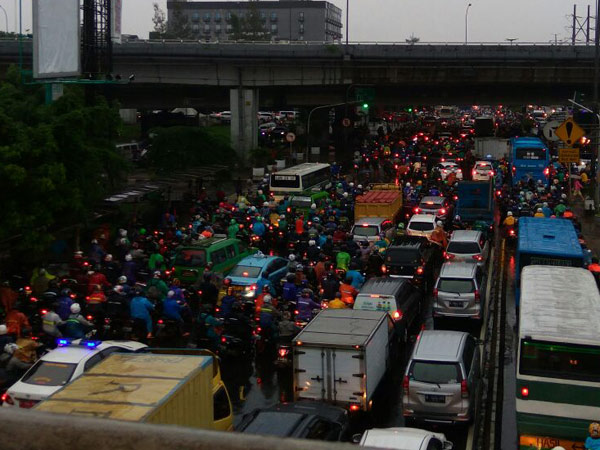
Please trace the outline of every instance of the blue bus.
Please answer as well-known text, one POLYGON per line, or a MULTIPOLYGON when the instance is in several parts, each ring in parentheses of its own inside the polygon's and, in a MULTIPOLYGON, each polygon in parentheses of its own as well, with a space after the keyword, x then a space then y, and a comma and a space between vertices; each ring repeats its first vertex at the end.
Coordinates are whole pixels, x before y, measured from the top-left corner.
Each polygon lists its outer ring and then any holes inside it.
POLYGON ((536 183, 539 179, 547 186, 549 178, 550 152, 548 148, 539 138, 533 137, 521 137, 519 138, 512 138, 510 142, 511 150, 511 159, 512 181, 513 185, 517 184, 521 181, 527 181, 532 177, 536 183))
POLYGON ((518 226, 518 243, 516 255, 515 282, 515 299, 517 306, 519 303, 521 270, 526 266, 533 265, 584 267, 584 254, 575 229, 571 221, 566 219, 524 217, 519 219, 518 226))

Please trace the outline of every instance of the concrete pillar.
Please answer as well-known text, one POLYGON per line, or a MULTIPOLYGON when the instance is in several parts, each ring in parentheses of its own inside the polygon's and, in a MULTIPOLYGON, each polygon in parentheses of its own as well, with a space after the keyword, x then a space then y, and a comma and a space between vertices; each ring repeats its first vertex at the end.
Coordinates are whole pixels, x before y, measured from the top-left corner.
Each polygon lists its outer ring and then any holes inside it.
POLYGON ((245 89, 230 89, 230 96, 231 124, 231 144, 234 149, 242 160, 247 161, 249 156, 249 151, 258 147, 258 121, 259 93, 258 89, 245 89))

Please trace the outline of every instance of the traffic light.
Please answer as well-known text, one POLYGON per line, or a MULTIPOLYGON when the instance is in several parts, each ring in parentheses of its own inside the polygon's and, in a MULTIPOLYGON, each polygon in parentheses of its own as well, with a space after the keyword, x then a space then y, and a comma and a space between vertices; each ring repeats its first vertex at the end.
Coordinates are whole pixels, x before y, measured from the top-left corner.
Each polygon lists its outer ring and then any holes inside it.
POLYGON ((364 108, 362 109, 367 109, 369 108, 369 104, 367 103, 363 103, 362 107, 364 108))
POLYGON ((409 107, 407 110, 410 114, 411 113, 413 112, 413 109, 409 107))

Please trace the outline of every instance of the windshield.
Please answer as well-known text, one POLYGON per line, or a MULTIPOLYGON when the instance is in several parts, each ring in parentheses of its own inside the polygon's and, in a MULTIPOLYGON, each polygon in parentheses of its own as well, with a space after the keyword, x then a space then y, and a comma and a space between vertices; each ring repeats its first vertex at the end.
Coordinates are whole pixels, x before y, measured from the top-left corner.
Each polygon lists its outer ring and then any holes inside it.
POLYGON ((410 265, 419 265, 420 261, 420 254, 418 250, 408 249, 400 249, 388 248, 385 255, 385 263, 391 265, 401 265, 405 266, 410 265))
POLYGON ((437 287, 439 291, 444 292, 464 294, 471 293, 475 292, 474 285, 472 280, 468 279, 460 279, 444 278, 440 278, 439 282, 437 287))
POLYGON ((261 271, 261 267, 237 265, 231 271, 228 276, 233 277, 237 277, 258 278, 261 271))
POLYGON ((378 228, 375 226, 365 226, 359 225, 361 226, 355 226, 353 230, 353 234, 357 236, 365 236, 367 237, 372 236, 376 236, 378 233, 378 228))
POLYGON ((465 242, 451 241, 448 246, 447 251, 448 253, 463 254, 476 254, 480 253, 479 243, 475 242, 465 242))
POLYGON ((412 230, 419 231, 430 231, 434 230, 434 224, 431 222, 420 222, 414 221, 416 222, 410 222, 408 228, 412 230))
POLYGON ((303 208, 310 208, 310 207, 312 203, 312 199, 309 197, 293 197, 291 201, 291 206, 303 208))
POLYGON ((516 148, 516 154, 515 159, 520 160, 546 160, 546 148, 516 148))
POLYGON ((456 363, 429 362, 425 361, 415 361, 412 366, 409 375, 411 380, 427 383, 436 384, 458 383, 459 378, 459 369, 456 363))
POLYGON ((58 363, 54 362, 40 361, 23 377, 22 382, 29 384, 45 386, 62 386, 69 382, 77 364, 58 363))
POLYGON ((200 267, 206 265, 206 254, 205 250, 201 249, 185 249, 180 251, 177 255, 175 259, 175 265, 187 267, 200 267))
POLYGON ((600 382, 600 347, 570 344, 523 340, 521 344, 520 365, 519 371, 521 374, 553 378, 600 382))
POLYGON ((420 208, 423 209, 439 209, 443 207, 443 205, 439 203, 435 203, 431 201, 422 201, 419 205, 420 208))

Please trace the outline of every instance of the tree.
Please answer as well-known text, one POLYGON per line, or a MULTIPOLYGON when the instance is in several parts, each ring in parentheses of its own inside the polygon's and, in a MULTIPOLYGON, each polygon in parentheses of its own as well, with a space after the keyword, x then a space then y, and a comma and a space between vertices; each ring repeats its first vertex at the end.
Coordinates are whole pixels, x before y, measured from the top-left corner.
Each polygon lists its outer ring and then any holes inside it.
POLYGON ((405 39, 405 42, 410 45, 413 45, 419 42, 420 40, 421 39, 417 37, 412 34, 411 35, 408 39, 405 39))
POLYGON ((193 31, 188 16, 182 11, 181 6, 177 3, 175 3, 173 9, 171 20, 167 21, 167 37, 183 39, 192 39, 197 37, 197 33, 193 31))
POLYGON ((104 99, 97 97, 93 106, 86 106, 82 89, 77 87, 65 88, 64 96, 48 106, 44 102, 44 88, 39 86, 27 86, 21 83, 19 69, 11 67, 4 82, 0 84, 0 189, 2 196, 3 213, 0 217, 0 241, 18 237, 18 241, 10 246, 18 256, 44 251, 52 238, 52 232, 59 227, 84 222, 99 200, 116 186, 124 172, 126 165, 116 150, 114 140, 121 122, 117 109, 109 106, 104 99))
POLYGON ((167 31, 167 22, 165 13, 160 7, 157 2, 153 4, 154 11, 154 15, 152 20, 154 24, 154 31, 160 34, 165 34, 167 31))
POLYGON ((262 19, 261 14, 254 2, 248 2, 248 10, 245 17, 239 17, 232 13, 231 21, 232 31, 230 34, 233 40, 248 41, 269 41, 271 37, 265 26, 265 21, 262 19))

